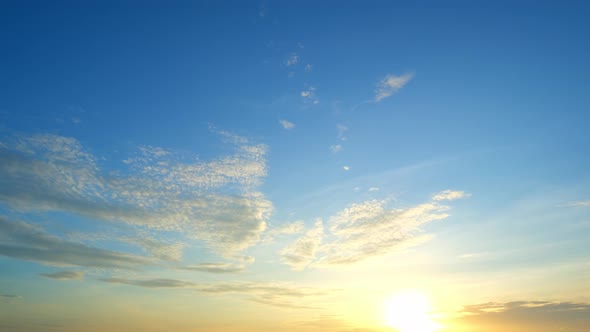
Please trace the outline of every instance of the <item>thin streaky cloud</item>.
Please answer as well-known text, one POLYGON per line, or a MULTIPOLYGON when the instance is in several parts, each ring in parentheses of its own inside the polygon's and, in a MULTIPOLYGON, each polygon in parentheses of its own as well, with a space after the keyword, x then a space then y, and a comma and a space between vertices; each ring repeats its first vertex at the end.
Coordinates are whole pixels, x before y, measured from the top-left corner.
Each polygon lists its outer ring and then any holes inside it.
POLYGON ((179 270, 193 271, 211 273, 220 274, 235 273, 240 272, 245 270, 245 265, 239 265, 228 263, 199 263, 199 264, 188 266, 178 267, 179 270))
POLYGON ((588 201, 576 201, 567 203, 561 206, 566 206, 572 207, 576 206, 581 207, 579 206, 583 207, 590 206, 590 200, 586 200, 588 201))
POLYGON ((41 276, 52 279, 61 280, 79 280, 84 278, 84 272, 80 271, 59 271, 57 272, 52 273, 48 273, 38 274, 41 276))
POLYGON ((446 190, 441 192, 434 195, 432 199, 435 201, 446 201, 444 200, 450 201, 463 198, 469 197, 471 195, 462 191, 446 190))
POLYGON ((338 152, 342 151, 343 147, 341 146, 343 145, 338 144, 330 146, 330 150, 334 153, 338 153, 338 152))

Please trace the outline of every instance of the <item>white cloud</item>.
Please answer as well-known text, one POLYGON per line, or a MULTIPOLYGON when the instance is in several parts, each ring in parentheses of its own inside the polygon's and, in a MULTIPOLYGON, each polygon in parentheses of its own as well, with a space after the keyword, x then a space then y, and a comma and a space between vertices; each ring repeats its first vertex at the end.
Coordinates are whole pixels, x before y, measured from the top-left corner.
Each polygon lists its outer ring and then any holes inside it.
POLYGON ((571 202, 564 205, 565 206, 590 206, 590 201, 574 201, 576 202, 571 202))
POLYGON ((372 187, 367 190, 370 192, 375 192, 380 190, 380 188, 376 187, 372 187))
POLYGON ((378 83, 375 92, 374 102, 378 102, 390 96, 406 85, 413 77, 413 74, 407 74, 399 76, 388 74, 378 83))
POLYGON ((340 124, 339 125, 338 123, 337 128, 338 133, 337 138, 343 141, 346 141, 347 139, 347 137, 345 135, 346 131, 350 130, 349 129, 348 127, 340 124))
POLYGON ((350 166, 343 166, 343 170, 347 171, 350 170, 350 166))
POLYGON ((321 243, 324 229, 322 219, 317 219, 313 228, 309 229, 305 234, 289 246, 282 250, 280 253, 282 257, 282 261, 297 270, 303 269, 315 259, 317 251, 321 243))
POLYGON ((283 128, 289 130, 289 129, 293 129, 295 126, 295 124, 289 121, 285 120, 279 120, 279 122, 283 128))
POLYGON ((353 204, 330 218, 328 222, 330 232, 325 234, 321 224, 317 225, 280 253, 283 255, 283 262, 298 270, 308 266, 324 267, 333 265, 350 264, 365 260, 369 258, 386 255, 406 247, 413 246, 428 240, 432 237, 422 234, 422 226, 430 222, 447 218, 449 207, 442 205, 438 201, 434 200, 406 208, 389 208, 387 200, 371 200, 356 204, 353 204))
POLYGON ((302 220, 290 223, 285 223, 279 226, 271 228, 265 232, 262 242, 265 243, 270 243, 274 241, 277 237, 285 235, 302 234, 305 230, 305 226, 302 220))
POLYGON ((310 86, 307 90, 301 91, 300 95, 301 95, 305 102, 309 102, 313 104, 317 104, 319 103, 319 99, 316 95, 315 90, 316 92, 316 88, 312 86, 310 86))
MULTIPOLYGON (((96 162, 97 158, 85 149, 76 139, 54 135, 39 135, 27 137, 18 137, 13 143, 5 143, 0 146, 0 201, 15 209, 22 211, 62 211, 97 220, 112 222, 121 222, 142 229, 177 232, 188 238, 203 241, 212 250, 226 257, 233 257, 239 252, 257 243, 266 226, 266 221, 272 209, 272 203, 255 189, 266 175, 266 145, 254 144, 247 139, 227 132, 214 130, 227 143, 233 147, 233 153, 206 161, 193 160, 159 147, 141 146, 137 154, 125 160, 125 168, 115 172, 104 172, 96 162)), ((181 257, 182 245, 161 243, 147 239, 137 241, 127 240, 145 248, 159 258, 175 260, 181 257)))
POLYGON ((296 65, 299 61, 299 56, 295 53, 291 53, 293 54, 289 55, 285 62, 286 67, 287 66, 291 66, 296 65))
POLYGON ((335 144, 337 145, 332 145, 330 148, 330 149, 333 153, 337 153, 341 151, 342 150, 342 146, 339 144, 335 144))
POLYGON ((306 72, 311 72, 313 70, 313 66, 311 64, 307 64, 304 69, 306 72))
POLYGON ((435 201, 442 201, 446 200, 450 201, 467 197, 471 196, 470 195, 462 191, 444 190, 444 191, 437 193, 431 198, 435 201))

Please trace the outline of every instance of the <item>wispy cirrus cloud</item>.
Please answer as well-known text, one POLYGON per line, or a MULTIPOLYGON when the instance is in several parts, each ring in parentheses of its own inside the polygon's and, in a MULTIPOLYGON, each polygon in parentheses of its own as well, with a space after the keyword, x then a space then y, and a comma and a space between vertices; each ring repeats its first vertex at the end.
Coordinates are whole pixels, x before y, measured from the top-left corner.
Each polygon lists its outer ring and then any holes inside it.
MULTIPOLYGON (((160 147, 146 146, 140 147, 137 154, 125 159, 124 166, 115 173, 102 170, 95 156, 87 150, 74 138, 50 135, 19 136, 2 143, 0 150, 0 202, 20 211, 61 211, 97 220, 112 222, 121 222, 134 227, 157 231, 178 232, 187 238, 204 242, 212 250, 226 257, 233 257, 239 252, 255 244, 266 227, 266 221, 273 206, 256 188, 266 175, 266 145, 251 143, 248 139, 226 132, 211 129, 233 148, 233 153, 206 161, 192 161, 160 147)), ((146 239, 134 241, 132 237, 123 240, 143 247, 160 259, 179 260, 184 245, 176 243, 168 244, 146 239)))
POLYGON ((53 273, 48 273, 38 274, 41 276, 52 279, 61 280, 79 280, 84 278, 84 273, 81 271, 58 271, 53 273))
MULTIPOLYGON (((447 218, 449 207, 441 204, 442 196, 446 200, 460 198, 449 191, 444 191, 434 196, 431 201, 406 208, 388 208, 388 200, 371 200, 351 205, 330 218, 327 223, 328 227, 326 232, 321 221, 317 221, 315 226, 292 244, 282 251, 283 262, 295 269, 301 269, 307 266, 322 267, 356 263, 374 257, 386 255, 402 248, 415 245, 428 240, 431 236, 422 234, 421 226, 430 222, 447 218)), ((465 197, 466 193, 460 196, 465 197)))
POLYGON ((379 102, 395 93, 403 87, 413 78, 414 74, 411 73, 398 76, 390 74, 386 75, 383 79, 379 81, 375 90, 375 94, 374 101, 379 102))
POLYGON ((64 240, 48 233, 42 229, 26 222, 10 220, 0 216, 0 255, 17 259, 32 261, 54 266, 76 266, 106 268, 133 269, 146 265, 150 265, 154 263, 150 258, 117 252, 88 246, 82 244, 64 240))

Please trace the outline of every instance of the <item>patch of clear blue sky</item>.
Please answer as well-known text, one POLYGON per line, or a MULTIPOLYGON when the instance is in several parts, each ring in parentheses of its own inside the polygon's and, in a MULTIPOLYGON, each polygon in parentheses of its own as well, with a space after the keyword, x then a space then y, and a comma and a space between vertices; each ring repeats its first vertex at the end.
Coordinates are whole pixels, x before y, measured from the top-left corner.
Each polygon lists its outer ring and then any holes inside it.
MULTIPOLYGON (((430 193, 451 187, 498 199, 528 185, 569 186, 588 180, 588 102, 590 45, 587 2, 527 1, 474 2, 468 1, 402 3, 386 1, 352 2, 335 1, 315 2, 187 1, 173 3, 136 1, 120 2, 78 2, 2 1, 0 13, 2 46, 0 73, 0 120, 4 128, 27 133, 52 132, 77 138, 108 163, 125 158, 135 145, 156 145, 197 154, 204 160, 219 154, 222 144, 207 128, 211 124, 270 145, 269 174, 263 190, 280 210, 297 209, 287 203, 294 198, 354 178, 432 161, 432 173, 413 175, 405 186, 402 180, 384 194, 405 193, 425 201, 430 193), (399 74, 414 72, 416 77, 396 94, 380 103, 357 104, 372 99, 376 82, 388 73, 399 74), (317 87, 318 105, 305 105, 298 94, 309 86, 317 87), (346 143, 337 141, 336 123, 350 127, 346 143), (283 61, 294 52, 301 58, 297 66, 287 67, 283 61), (293 131, 284 131, 277 123, 284 118, 297 124, 293 131), (329 152, 330 145, 343 144, 343 151, 335 155, 329 152), (310 74, 303 71, 304 64, 314 65, 310 74), (351 165, 351 172, 343 172, 342 165, 351 165)), ((365 186, 381 186, 392 180, 377 179, 365 186)), ((356 199, 345 195, 338 204, 356 199)))

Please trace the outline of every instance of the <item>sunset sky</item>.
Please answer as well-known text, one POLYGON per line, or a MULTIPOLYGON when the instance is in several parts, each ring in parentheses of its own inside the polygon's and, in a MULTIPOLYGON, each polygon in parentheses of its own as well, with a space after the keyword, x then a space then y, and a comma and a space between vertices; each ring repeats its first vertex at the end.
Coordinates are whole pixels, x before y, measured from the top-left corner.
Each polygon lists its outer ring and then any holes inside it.
POLYGON ((0 331, 52 332, 57 331, 294 332, 590 332, 590 2, 582 1, 0 1, 0 331))

